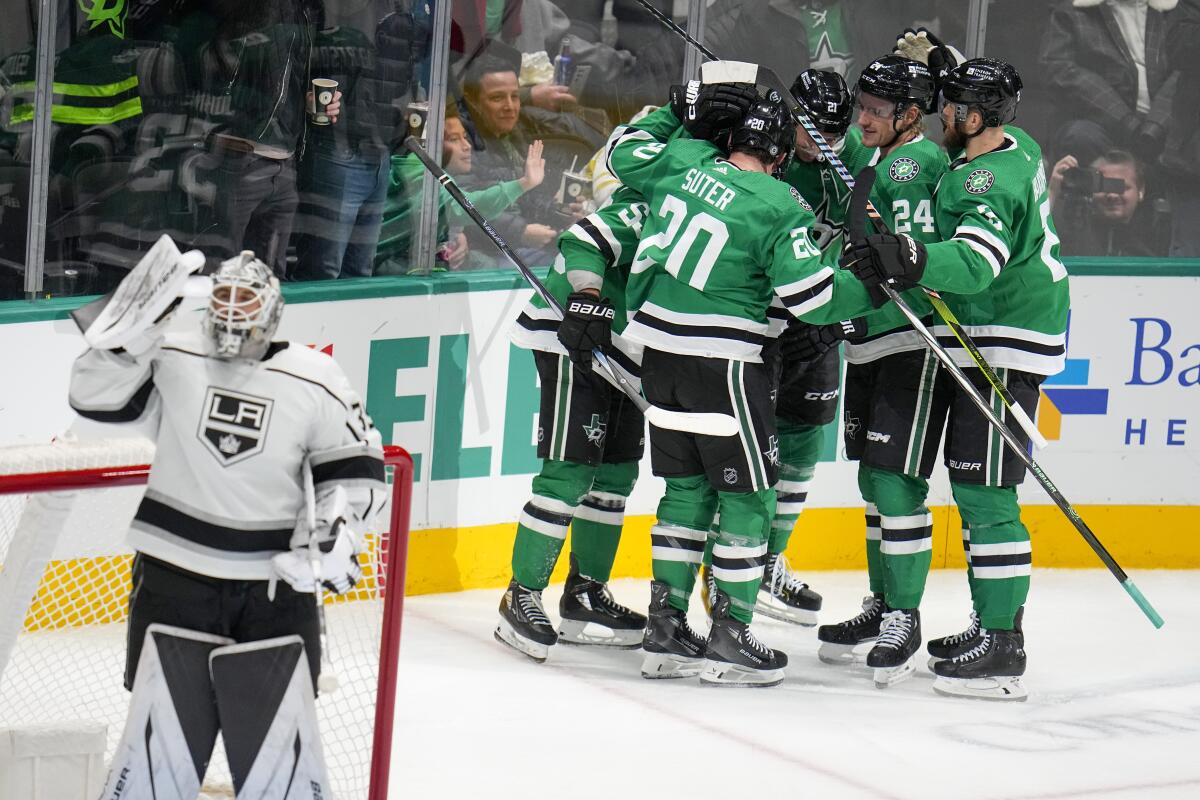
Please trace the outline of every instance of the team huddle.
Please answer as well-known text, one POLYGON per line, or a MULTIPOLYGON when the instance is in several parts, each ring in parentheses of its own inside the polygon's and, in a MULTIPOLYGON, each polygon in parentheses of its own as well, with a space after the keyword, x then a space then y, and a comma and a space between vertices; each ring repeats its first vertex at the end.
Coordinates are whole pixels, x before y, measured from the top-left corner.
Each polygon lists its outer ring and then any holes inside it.
POLYGON ((756 613, 806 626, 816 625, 823 599, 793 572, 783 552, 808 496, 826 426, 836 416, 844 352, 843 429, 846 454, 858 463, 870 591, 859 614, 817 629, 822 661, 867 664, 881 689, 911 676, 922 638, 919 608, 932 558, 932 517, 925 498, 940 446, 960 516, 973 607, 967 629, 927 642, 936 689, 945 694, 1023 700, 1026 659, 1021 622, 1030 577, 1030 542, 1016 499, 1026 469, 913 326, 918 316, 1014 436, 1027 447, 1030 435, 1015 417, 1034 415, 1041 381, 1063 368, 1069 296, 1052 220, 1040 147, 1013 122, 1022 80, 1011 65, 995 59, 966 60, 925 31, 900 37, 896 52, 869 63, 851 90, 838 73, 804 70, 786 98, 734 61, 705 63, 700 81, 672 88, 668 104, 613 133, 606 147, 607 168, 622 184, 610 203, 562 233, 546 287, 565 308, 563 317, 536 296, 515 322, 513 340, 533 351, 542 386, 537 453, 544 463, 522 512, 495 638, 540 662, 557 642, 641 649, 644 678, 695 678, 708 685, 769 686, 782 682, 788 656, 759 641, 749 627, 756 613), (665 410, 732 417, 732 436, 649 425, 652 472, 666 481, 652 534, 653 582, 646 616, 616 603, 607 587, 644 444, 644 415, 592 365, 596 347, 639 380, 646 401, 665 410), (556 630, 540 599, 571 528, 570 567, 556 630), (687 613, 696 581, 711 624, 706 637, 689 626, 687 613), (865 233, 866 208, 857 208, 847 176, 862 177, 877 233, 865 233), (945 150, 923 135, 926 115, 940 114, 945 150), (943 320, 974 341, 974 357, 943 320))

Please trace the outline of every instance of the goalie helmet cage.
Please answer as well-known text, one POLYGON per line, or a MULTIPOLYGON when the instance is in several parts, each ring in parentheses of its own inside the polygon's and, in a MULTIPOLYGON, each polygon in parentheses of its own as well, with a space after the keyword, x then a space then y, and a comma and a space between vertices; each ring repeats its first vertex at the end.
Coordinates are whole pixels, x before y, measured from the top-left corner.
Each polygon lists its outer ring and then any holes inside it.
MULTIPOLYGON (((148 475, 154 446, 145 439, 112 439, 0 447, 0 725, 15 726, 83 719, 108 725, 106 760, 110 759, 122 731, 129 698, 123 687, 125 633, 131 552, 123 540, 148 475)), ((338 800, 383 800, 387 797, 413 476, 413 459, 401 447, 385 447, 385 463, 394 468, 388 530, 369 531, 363 581, 349 594, 325 599, 331 661, 341 683, 338 691, 317 705, 333 791, 338 800)), ((232 785, 222 746, 218 742, 204 787, 211 796, 232 796, 232 785)))

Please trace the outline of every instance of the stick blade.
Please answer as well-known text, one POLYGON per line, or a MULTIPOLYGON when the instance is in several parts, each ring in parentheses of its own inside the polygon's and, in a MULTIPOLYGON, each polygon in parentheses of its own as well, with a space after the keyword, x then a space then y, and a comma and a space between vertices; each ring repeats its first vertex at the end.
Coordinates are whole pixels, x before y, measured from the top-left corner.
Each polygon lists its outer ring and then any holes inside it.
POLYGON ((870 203, 870 194, 876 179, 875 166, 866 166, 855 178, 855 185, 852 193, 847 225, 847 231, 848 241, 852 243, 862 242, 867 236, 869 215, 868 210, 870 203))
POLYGON ((657 427, 691 433, 722 437, 738 435, 739 425, 734 416, 718 413, 698 413, 675 411, 656 406, 650 406, 645 413, 647 420, 657 427))
POLYGON ((742 83, 757 84, 759 76, 759 65, 753 63, 728 60, 704 62, 700 67, 701 81, 706 84, 721 83, 742 83))

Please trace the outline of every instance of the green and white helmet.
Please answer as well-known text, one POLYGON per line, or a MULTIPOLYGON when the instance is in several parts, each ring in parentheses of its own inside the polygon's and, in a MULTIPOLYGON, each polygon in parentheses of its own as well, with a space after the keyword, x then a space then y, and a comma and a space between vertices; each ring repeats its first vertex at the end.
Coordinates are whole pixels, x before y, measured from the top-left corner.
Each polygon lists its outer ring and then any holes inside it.
POLYGON ((284 303, 278 280, 267 265, 256 258, 253 252, 247 250, 232 258, 221 263, 213 278, 213 288, 202 325, 204 333, 213 340, 216 357, 229 359, 238 358, 256 360, 263 357, 278 326, 284 303))

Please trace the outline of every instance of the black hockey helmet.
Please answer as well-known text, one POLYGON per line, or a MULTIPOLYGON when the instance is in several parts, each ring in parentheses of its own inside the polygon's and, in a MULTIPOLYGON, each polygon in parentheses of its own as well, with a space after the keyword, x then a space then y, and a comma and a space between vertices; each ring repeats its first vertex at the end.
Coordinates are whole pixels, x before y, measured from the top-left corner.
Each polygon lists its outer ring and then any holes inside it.
POLYGON ((849 128, 852 115, 852 98, 844 79, 835 71, 808 69, 798 75, 791 87, 791 93, 808 114, 819 131, 837 138, 843 137, 849 128))
POLYGON ((897 119, 901 118, 909 105, 915 105, 924 113, 936 112, 936 88, 933 76, 926 64, 895 54, 884 56, 873 61, 863 70, 856 85, 856 91, 894 102, 896 106, 895 114, 897 119))
POLYGON ((964 123, 968 109, 977 108, 983 117, 985 127, 997 127, 1015 120, 1022 87, 1022 82, 1018 72, 1011 64, 997 59, 978 58, 966 61, 952 69, 941 83, 941 96, 943 101, 957 104, 956 120, 964 123))
POLYGON ((730 141, 730 150, 750 153, 772 162, 782 154, 787 155, 778 169, 777 174, 785 170, 795 149, 796 122, 778 92, 771 90, 756 102, 733 130, 730 141))

